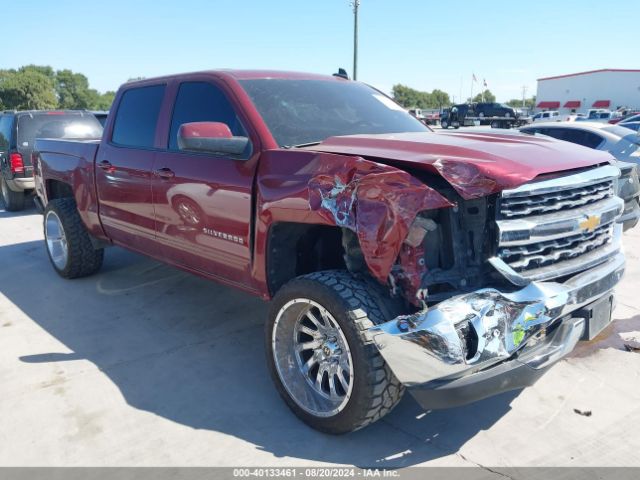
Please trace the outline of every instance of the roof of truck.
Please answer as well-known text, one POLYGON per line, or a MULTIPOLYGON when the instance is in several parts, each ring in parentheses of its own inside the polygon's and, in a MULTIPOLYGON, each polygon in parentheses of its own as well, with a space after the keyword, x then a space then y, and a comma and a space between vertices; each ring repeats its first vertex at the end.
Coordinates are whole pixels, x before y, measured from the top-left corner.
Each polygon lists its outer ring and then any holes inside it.
POLYGON ((236 80, 265 79, 280 79, 303 80, 308 80, 347 81, 343 78, 338 76, 299 72, 271 70, 245 70, 223 69, 208 70, 182 73, 131 81, 126 83, 126 85, 144 84, 160 80, 171 80, 200 75, 211 75, 223 78, 227 77, 236 80))

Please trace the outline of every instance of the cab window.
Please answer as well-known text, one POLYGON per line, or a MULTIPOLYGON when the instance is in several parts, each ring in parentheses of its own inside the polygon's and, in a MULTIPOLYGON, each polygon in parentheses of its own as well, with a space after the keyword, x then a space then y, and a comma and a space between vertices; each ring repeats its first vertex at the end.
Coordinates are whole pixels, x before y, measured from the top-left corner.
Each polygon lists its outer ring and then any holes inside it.
POLYGON ((172 118, 168 146, 169 150, 178 151, 177 135, 180 126, 185 123, 206 121, 223 123, 227 125, 234 136, 247 136, 246 132, 241 123, 233 107, 223 92, 213 84, 205 82, 185 82, 180 85, 175 102, 172 118))

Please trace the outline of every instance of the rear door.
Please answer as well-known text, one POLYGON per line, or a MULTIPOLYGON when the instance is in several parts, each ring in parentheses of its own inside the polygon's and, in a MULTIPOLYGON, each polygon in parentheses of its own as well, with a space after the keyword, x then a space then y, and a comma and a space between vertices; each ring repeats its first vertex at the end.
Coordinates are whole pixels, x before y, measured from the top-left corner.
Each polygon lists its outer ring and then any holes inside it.
POLYGON ((96 159, 96 180, 100 209, 100 217, 105 231, 110 238, 118 243, 153 255, 157 253, 150 242, 155 238, 155 223, 152 198, 152 166, 157 149, 155 141, 159 115, 164 99, 166 85, 160 84, 130 88, 123 93, 118 103, 111 129, 106 134, 96 159))
POLYGON ((168 131, 168 137, 165 141, 166 149, 156 154, 154 165, 153 197, 155 212, 157 238, 161 245, 163 257, 175 263, 228 282, 246 286, 249 279, 250 257, 250 227, 253 179, 256 162, 251 157, 251 144, 241 159, 206 153, 180 151, 177 142, 178 128, 184 123, 208 121, 226 123, 234 136, 249 136, 227 94, 221 86, 209 80, 197 81, 187 81, 175 85, 175 101, 168 131))

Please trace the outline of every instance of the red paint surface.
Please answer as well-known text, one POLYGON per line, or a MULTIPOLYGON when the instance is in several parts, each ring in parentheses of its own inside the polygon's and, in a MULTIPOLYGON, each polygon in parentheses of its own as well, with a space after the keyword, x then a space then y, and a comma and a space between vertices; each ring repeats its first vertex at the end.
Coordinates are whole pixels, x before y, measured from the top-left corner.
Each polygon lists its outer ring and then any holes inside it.
POLYGON ((361 156, 408 169, 420 169, 443 176, 464 199, 477 198, 509 188, 514 188, 532 180, 540 175, 610 162, 614 158, 607 153, 548 138, 529 136, 486 133, 435 133, 427 132, 379 135, 359 135, 329 138, 320 145, 308 148, 315 150, 361 156))
POLYGON ((396 168, 371 162, 358 157, 348 157, 339 163, 318 163, 315 174, 309 181, 309 203, 312 211, 317 211, 328 221, 350 229, 357 234, 365 260, 373 277, 382 283, 386 282, 411 225, 419 211, 449 207, 451 203, 434 190, 428 187, 405 172, 396 168))
POLYGON ((226 124, 217 122, 191 122, 180 126, 178 130, 178 136, 184 138, 232 138, 232 134, 229 128, 226 124))
POLYGON ((610 105, 610 100, 598 100, 593 103, 592 107, 597 108, 608 108, 610 105))
POLYGON ((400 268, 397 280, 409 294, 418 290, 424 269, 416 264, 422 252, 403 243, 418 211, 451 206, 444 197, 406 172, 422 170, 442 176, 465 198, 474 198, 523 184, 540 175, 608 162, 612 157, 608 154, 549 139, 486 134, 406 134, 335 137, 309 149, 281 150, 237 79, 249 78, 324 79, 328 81, 347 81, 336 77, 266 71, 227 72, 223 71, 180 75, 127 83, 117 94, 99 148, 96 142, 38 141, 40 159, 36 187, 45 204, 50 194, 46 180, 58 180, 72 187, 82 220, 94 235, 210 278, 269 298, 267 276, 269 228, 280 222, 341 226, 356 231, 371 275, 384 283, 397 260, 400 268), (179 83, 185 81, 209 81, 222 89, 231 101, 253 144, 253 156, 244 161, 167 150, 171 114, 179 83), (109 143, 119 102, 126 89, 155 84, 167 85, 152 149, 118 147, 109 143), (163 177, 153 172, 168 168, 174 175, 163 177))
POLYGON ((581 105, 581 101, 567 101, 564 105, 563 109, 564 108, 579 108, 581 105))

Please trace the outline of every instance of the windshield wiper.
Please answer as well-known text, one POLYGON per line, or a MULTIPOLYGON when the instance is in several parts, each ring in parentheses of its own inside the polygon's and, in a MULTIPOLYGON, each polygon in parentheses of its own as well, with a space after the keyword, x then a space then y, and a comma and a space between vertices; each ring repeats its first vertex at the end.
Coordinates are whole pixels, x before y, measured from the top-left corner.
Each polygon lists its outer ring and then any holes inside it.
POLYGON ((283 145, 282 148, 287 149, 296 148, 300 148, 318 145, 318 144, 323 143, 320 141, 313 141, 315 142, 311 142, 293 145, 283 145))

